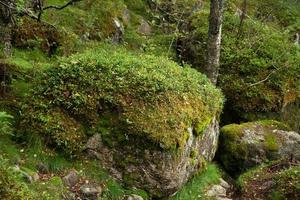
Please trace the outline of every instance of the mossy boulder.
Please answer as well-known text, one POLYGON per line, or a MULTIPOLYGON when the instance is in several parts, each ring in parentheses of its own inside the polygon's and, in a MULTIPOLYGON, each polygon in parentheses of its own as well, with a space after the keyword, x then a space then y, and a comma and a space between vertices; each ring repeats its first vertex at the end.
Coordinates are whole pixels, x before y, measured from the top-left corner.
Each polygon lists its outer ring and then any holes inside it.
POLYGON ((263 165, 247 172, 243 174, 238 178, 237 183, 241 191, 240 194, 239 199, 274 199, 278 200, 289 199, 300 199, 300 192, 300 166, 296 163, 285 161, 277 161, 271 163, 267 165, 263 165))
POLYGON ((275 160, 283 158, 292 158, 300 161, 300 136, 297 132, 289 131, 288 127, 283 123, 271 120, 265 120, 263 121, 252 122, 240 124, 231 124, 223 127, 221 130, 219 145, 219 157, 226 170, 235 174, 246 170, 257 165, 271 160, 275 160))
POLYGON ((49 144, 57 146, 69 153, 75 154, 83 149, 81 144, 86 142, 92 135, 99 134, 105 147, 111 150, 103 155, 106 159, 110 155, 111 164, 116 164, 118 169, 125 168, 128 173, 121 178, 139 187, 143 187, 160 196, 166 196, 174 192, 183 185, 192 174, 199 170, 205 160, 211 160, 214 155, 218 138, 218 126, 217 119, 221 111, 223 99, 221 92, 213 86, 205 76, 187 66, 182 67, 166 58, 129 53, 124 49, 103 45, 97 49, 63 59, 58 66, 49 69, 37 83, 38 87, 32 97, 27 98, 27 103, 23 104, 21 125, 27 134, 34 134, 45 135, 49 144), (151 179, 159 182, 163 188, 158 187, 151 179), (137 171, 131 170, 130 166, 138 167, 137 171), (141 166, 153 169, 143 171, 141 166), (142 181, 145 184, 136 184, 142 181), (171 184, 170 188, 164 187, 171 184))

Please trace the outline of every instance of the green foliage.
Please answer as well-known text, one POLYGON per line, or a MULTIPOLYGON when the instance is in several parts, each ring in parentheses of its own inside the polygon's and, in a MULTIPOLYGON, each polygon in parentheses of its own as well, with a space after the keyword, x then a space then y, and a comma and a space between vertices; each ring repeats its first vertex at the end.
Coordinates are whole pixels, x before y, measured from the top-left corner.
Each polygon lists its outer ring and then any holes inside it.
POLYGON ((221 174, 217 166, 213 164, 208 164, 207 169, 200 174, 195 176, 174 196, 169 199, 172 200, 189 200, 206 199, 205 194, 205 190, 211 185, 216 184, 218 183, 220 178, 221 178, 221 174))
POLYGON ((0 136, 7 135, 12 135, 12 126, 11 121, 13 118, 14 117, 10 115, 5 112, 0 112, 0 136))
MULTIPOLYGON (((227 99, 227 106, 238 115, 237 117, 244 117, 246 113, 254 113, 279 112, 283 107, 299 98, 300 91, 299 84, 300 64, 299 48, 294 43, 294 31, 288 30, 280 24, 281 20, 291 24, 297 23, 299 12, 293 12, 299 9, 299 5, 295 5, 292 1, 248 1, 248 8, 247 12, 248 16, 244 21, 242 28, 239 30, 240 22, 240 18, 236 14, 237 8, 241 9, 242 1, 228 2, 225 11, 223 24, 220 75, 218 84, 222 89, 227 99), (286 19, 293 15, 294 19, 286 19), (269 18, 262 16, 267 14, 269 18), (272 20, 268 21, 270 17, 272 20)), ((200 11, 193 14, 190 20, 189 32, 183 35, 180 41, 181 56, 185 62, 192 64, 193 67, 201 71, 204 64, 205 64, 207 32, 208 24, 207 20, 209 13, 209 5, 208 1, 204 1, 204 6, 200 11)))
POLYGON ((292 166, 284 161, 276 161, 269 164, 265 164, 250 170, 241 175, 237 180, 237 185, 241 191, 243 195, 249 196, 254 195, 264 199, 280 200, 287 199, 299 199, 300 179, 299 181, 300 170, 299 166, 292 166), (266 187, 257 187, 258 185, 262 185, 271 181, 273 182, 266 187))
POLYGON ((34 198, 38 198, 44 200, 58 200, 62 199, 63 195, 64 195, 67 193, 67 189, 64 187, 63 182, 61 178, 57 176, 55 176, 44 182, 43 183, 39 182, 34 183, 28 187, 36 194, 36 197, 34 198))
POLYGON ((125 130, 131 134, 145 136, 166 149, 175 149, 185 144, 185 133, 187 128, 192 126, 196 120, 202 127, 207 126, 212 118, 220 113, 223 99, 220 91, 210 84, 205 76, 188 67, 183 68, 165 58, 148 55, 141 55, 127 52, 123 49, 103 45, 97 49, 63 59, 60 65, 49 69, 37 84, 39 87, 35 92, 34 98, 29 100, 33 105, 23 106, 24 119, 22 123, 29 133, 36 132, 49 136, 55 144, 66 148, 70 151, 80 144, 84 141, 86 128, 93 130, 106 115, 105 113, 110 112, 115 116, 109 119, 109 126, 115 131, 125 130))
POLYGON ((277 196, 281 196, 280 200, 281 199, 285 199, 286 197, 290 198, 294 198, 296 199, 300 197, 299 190, 300 192, 300 179, 299 181, 300 173, 300 167, 294 167, 280 173, 276 175, 274 179, 276 182, 275 188, 273 190, 273 194, 271 194, 271 197, 275 194, 277 193, 277 196))
POLYGON ((272 152, 273 151, 278 151, 279 147, 277 140, 277 138, 272 134, 266 134, 265 137, 265 148, 269 150, 268 151, 272 152))
POLYGON ((11 200, 34 200, 33 194, 31 192, 26 185, 22 180, 22 178, 18 172, 12 167, 9 165, 7 160, 0 156, 0 196, 2 199, 11 200))

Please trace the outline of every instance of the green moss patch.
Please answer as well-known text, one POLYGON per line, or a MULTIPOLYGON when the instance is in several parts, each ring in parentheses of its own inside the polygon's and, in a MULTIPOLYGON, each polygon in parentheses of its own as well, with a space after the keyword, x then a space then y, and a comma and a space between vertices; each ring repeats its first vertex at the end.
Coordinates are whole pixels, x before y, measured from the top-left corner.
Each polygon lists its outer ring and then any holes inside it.
POLYGON ((259 145, 255 148, 260 148, 265 151, 267 158, 272 160, 274 155, 276 154, 279 148, 281 142, 279 137, 275 135, 272 131, 276 129, 283 130, 290 130, 288 126, 283 123, 277 121, 271 120, 262 120, 264 121, 251 122, 239 124, 233 124, 227 125, 221 128, 219 151, 219 156, 225 168, 231 173, 236 174, 238 171, 241 172, 247 169, 246 165, 249 165, 249 159, 252 155, 251 156, 251 152, 254 148, 252 145, 259 145), (250 140, 252 141, 247 141, 248 134, 255 138, 250 140), (258 139, 254 141, 254 139, 263 137, 263 142, 258 139), (255 137, 255 133, 263 135, 255 137))
MULTIPOLYGON (((58 106, 71 117, 75 119, 73 123, 84 126, 90 130, 98 124, 107 113, 112 113, 113 117, 108 119, 109 126, 116 130, 124 130, 130 134, 145 136, 166 149, 174 149, 185 144, 186 137, 185 132, 196 120, 200 128, 208 125, 213 117, 218 115, 222 108, 223 98, 221 92, 212 85, 205 76, 188 67, 181 67, 166 58, 129 53, 122 49, 103 45, 97 49, 72 56, 70 58, 61 60, 60 65, 52 68, 47 71, 38 83, 39 87, 35 92, 34 98, 40 100, 35 100, 33 106, 24 106, 24 127, 43 133, 59 124, 53 123, 48 126, 40 126, 45 122, 39 122, 37 116, 54 111, 58 106), (27 120, 33 120, 29 124, 27 120)), ((67 119, 53 117, 60 123, 64 123, 67 119)), ((51 121, 51 116, 47 117, 41 121, 51 121)), ((80 135, 78 131, 73 131, 74 137, 80 135)))

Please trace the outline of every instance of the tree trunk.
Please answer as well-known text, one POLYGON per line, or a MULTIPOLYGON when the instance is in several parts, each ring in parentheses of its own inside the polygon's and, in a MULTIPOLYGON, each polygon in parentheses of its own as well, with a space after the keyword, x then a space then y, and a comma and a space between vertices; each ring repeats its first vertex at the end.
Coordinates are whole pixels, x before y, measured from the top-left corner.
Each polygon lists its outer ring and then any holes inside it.
POLYGON ((242 12, 240 17, 240 21, 238 33, 237 38, 238 38, 242 35, 243 29, 244 20, 245 20, 247 13, 247 0, 244 0, 243 3, 242 8, 242 12))
POLYGON ((207 46, 207 62, 204 71, 213 84, 216 84, 218 76, 219 70, 220 51, 221 45, 221 38, 222 24, 223 4, 223 0, 211 0, 210 10, 209 23, 208 37, 207 46))
POLYGON ((3 45, 3 52, 5 57, 10 57, 12 53, 12 46, 11 42, 12 38, 12 30, 14 22, 13 18, 13 14, 14 10, 11 8, 14 8, 15 4, 14 6, 13 0, 7 0, 3 6, 1 3, 0 8, 0 22, 1 38, 2 38, 1 42, 3 45))

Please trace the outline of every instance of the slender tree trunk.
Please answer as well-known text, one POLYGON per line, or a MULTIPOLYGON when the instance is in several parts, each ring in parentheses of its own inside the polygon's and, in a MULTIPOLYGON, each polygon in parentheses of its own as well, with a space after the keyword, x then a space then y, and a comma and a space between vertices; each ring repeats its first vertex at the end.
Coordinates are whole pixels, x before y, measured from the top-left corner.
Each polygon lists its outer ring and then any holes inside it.
POLYGON ((300 37, 299 33, 296 33, 295 38, 295 42, 294 43, 295 45, 299 45, 300 43, 300 37))
POLYGON ((12 9, 15 5, 13 0, 9 0, 5 1, 5 7, 4 5, 0 5, 0 23, 1 37, 1 41, 0 41, 3 45, 3 52, 5 57, 10 57, 12 53, 12 43, 11 45, 12 39, 12 29, 14 24, 13 15, 14 10, 12 9))
POLYGON ((240 37, 243 31, 243 27, 244 21, 246 17, 247 13, 247 0, 244 0, 243 3, 242 8, 242 12, 240 18, 240 22, 239 27, 238 34, 237 38, 240 37))
POLYGON ((219 70, 220 51, 221 45, 222 20, 223 8, 223 0, 211 0, 209 22, 208 38, 207 45, 207 62, 204 71, 213 84, 216 84, 218 76, 219 70))

